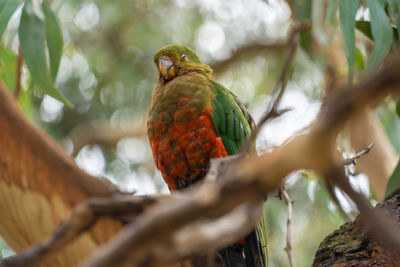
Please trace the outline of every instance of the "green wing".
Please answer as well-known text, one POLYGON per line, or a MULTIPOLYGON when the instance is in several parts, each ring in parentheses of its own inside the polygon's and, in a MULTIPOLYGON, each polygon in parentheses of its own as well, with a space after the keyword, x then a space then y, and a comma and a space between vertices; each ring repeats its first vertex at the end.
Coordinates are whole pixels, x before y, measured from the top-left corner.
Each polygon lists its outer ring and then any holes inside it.
POLYGON ((254 123, 244 106, 240 103, 237 97, 220 84, 214 81, 211 81, 213 90, 216 96, 214 100, 212 100, 212 104, 214 111, 211 116, 214 125, 219 136, 220 136, 229 155, 235 154, 239 152, 239 148, 250 135, 251 134, 254 123))
MULTIPOLYGON (((212 104, 214 111, 211 116, 214 125, 219 136, 220 136, 229 155, 238 153, 240 147, 250 135, 254 129, 255 125, 253 120, 245 108, 240 102, 237 97, 219 83, 212 81, 212 89, 216 96, 214 100, 212 100, 212 104)), ((267 252, 267 242, 265 218, 264 216, 256 227, 256 232, 258 240, 259 241, 264 258, 264 265, 267 266, 268 253, 267 252)))

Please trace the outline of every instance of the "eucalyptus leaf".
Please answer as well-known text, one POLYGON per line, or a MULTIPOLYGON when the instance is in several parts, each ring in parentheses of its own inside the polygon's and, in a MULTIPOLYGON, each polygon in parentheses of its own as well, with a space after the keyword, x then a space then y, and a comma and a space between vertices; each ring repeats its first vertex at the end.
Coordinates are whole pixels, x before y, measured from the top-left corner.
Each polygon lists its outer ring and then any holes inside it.
POLYGON ((396 112, 399 117, 400 117, 400 100, 398 100, 396 106, 396 112))
POLYGON ((355 65, 358 69, 363 70, 364 70, 365 66, 364 65, 364 59, 362 54, 360 50, 356 47, 355 54, 355 65))
POLYGON ((46 60, 45 48, 46 34, 45 28, 44 15, 38 2, 31 0, 26 0, 22 12, 19 30, 19 37, 21 50, 27 66, 36 84, 43 89, 45 93, 55 98, 70 107, 72 107, 72 105, 55 87, 48 68, 46 60))
POLYGON ((294 7, 296 19, 299 21, 306 20, 311 20, 312 10, 312 0, 293 0, 294 7))
POLYGON ((1 38, 8 23, 11 17, 14 13, 18 7, 20 3, 20 0, 0 0, 0 38, 1 38))
POLYGON ((387 197, 394 193, 396 189, 398 189, 400 186, 400 160, 399 160, 395 169, 390 178, 387 186, 386 189, 385 197, 387 197))
POLYGON ((55 14, 52 10, 48 3, 45 0, 42 5, 43 10, 45 17, 46 39, 49 53, 50 67, 50 71, 53 81, 57 80, 56 79, 58 70, 61 58, 63 46, 63 40, 61 28, 57 18, 55 14))
MULTIPOLYGON (((372 34, 371 27, 371 23, 368 21, 357 21, 356 24, 356 28, 360 31, 367 37, 371 40, 374 41, 372 34)), ((398 28, 392 27, 393 37, 394 39, 398 41, 399 39, 399 35, 397 29, 398 28)))
POLYGON ((1 79, 11 91, 13 91, 15 86, 16 74, 16 62, 17 62, 15 53, 9 48, 7 47, 0 46, 0 77, 1 79))
POLYGON ((387 0, 388 4, 389 4, 391 13, 395 20, 396 20, 397 30, 398 35, 400 35, 400 2, 397 0, 387 0))
MULTIPOLYGON (((296 20, 300 21, 304 21, 306 20, 311 21, 312 17, 312 7, 313 1, 311 0, 294 0, 292 1, 294 8, 295 16, 296 20)), ((312 53, 312 31, 311 27, 308 29, 300 33, 300 45, 303 50, 307 52, 307 54, 311 55, 312 53)))
POLYGON ((348 74, 349 82, 352 82, 354 74, 355 50, 355 18, 356 14, 359 4, 358 0, 340 0, 340 23, 344 41, 345 52, 348 64, 348 74))
POLYGON ((369 65, 370 69, 375 67, 381 63, 381 62, 389 52, 393 39, 392 27, 384 9, 385 0, 367 0, 367 5, 369 9, 370 13, 371 21, 371 30, 372 34, 375 44, 370 58, 369 65))

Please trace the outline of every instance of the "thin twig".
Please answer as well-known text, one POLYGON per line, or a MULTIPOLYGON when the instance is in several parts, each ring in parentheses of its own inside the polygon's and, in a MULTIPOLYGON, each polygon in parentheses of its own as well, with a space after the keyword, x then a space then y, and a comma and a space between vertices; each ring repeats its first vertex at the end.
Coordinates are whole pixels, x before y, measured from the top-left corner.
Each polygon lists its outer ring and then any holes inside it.
POLYGON ((343 163, 345 165, 349 165, 351 164, 356 165, 357 163, 357 159, 358 159, 364 155, 370 152, 374 146, 374 143, 371 143, 370 145, 358 153, 354 156, 350 158, 344 160, 343 163))
POLYGON ((252 145, 254 141, 258 135, 262 126, 269 121, 274 119, 280 116, 291 109, 287 108, 278 110, 281 100, 286 88, 287 82, 287 77, 294 58, 295 53, 298 45, 298 40, 297 35, 301 32, 305 30, 309 27, 309 23, 302 22, 292 27, 286 46, 289 48, 281 74, 272 94, 271 99, 268 104, 267 108, 262 118, 261 118, 251 136, 244 147, 245 151, 251 151, 252 145))
POLYGON ((16 80, 15 85, 14 96, 17 100, 18 99, 20 94, 21 88, 21 81, 22 71, 23 59, 21 50, 19 47, 18 52, 17 60, 16 73, 16 80))
POLYGON ((292 212, 292 206, 293 202, 284 187, 281 187, 279 191, 280 194, 283 198, 287 206, 287 220, 286 227, 287 225, 286 232, 286 246, 284 250, 285 250, 288 256, 289 262, 291 267, 295 267, 294 257, 293 257, 291 241, 291 232, 292 212))

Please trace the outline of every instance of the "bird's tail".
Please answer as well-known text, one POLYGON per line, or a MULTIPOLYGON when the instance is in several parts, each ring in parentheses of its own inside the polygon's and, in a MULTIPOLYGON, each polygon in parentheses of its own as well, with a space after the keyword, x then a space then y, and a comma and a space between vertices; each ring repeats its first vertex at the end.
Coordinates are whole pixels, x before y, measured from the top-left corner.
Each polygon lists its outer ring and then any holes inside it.
POLYGON ((223 249, 219 251, 224 267, 265 267, 266 258, 266 254, 264 253, 263 240, 261 240, 262 237, 259 232, 264 232, 259 230, 257 225, 257 229, 253 230, 250 234, 245 237, 244 242, 237 243, 232 246, 223 249))

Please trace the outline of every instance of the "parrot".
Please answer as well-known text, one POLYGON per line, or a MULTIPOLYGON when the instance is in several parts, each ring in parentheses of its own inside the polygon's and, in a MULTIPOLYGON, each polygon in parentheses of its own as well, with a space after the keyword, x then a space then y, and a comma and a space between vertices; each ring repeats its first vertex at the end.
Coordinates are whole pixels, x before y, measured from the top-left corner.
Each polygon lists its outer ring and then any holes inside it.
MULTIPOLYGON (((181 190, 188 187, 204 178, 209 168, 211 159, 223 157, 239 153, 240 148, 250 136, 255 126, 253 119, 244 106, 235 95, 221 84, 214 80, 212 75, 213 71, 208 65, 202 63, 194 51, 186 46, 178 45, 168 45, 157 51, 154 56, 154 63, 158 73, 158 80, 153 92, 152 100, 147 123, 147 132, 155 164, 160 171, 170 191, 181 190)), ((242 267, 265 266, 265 246, 258 231, 254 230, 244 238, 244 239, 233 245, 221 250, 217 253, 224 267, 242 267)))

